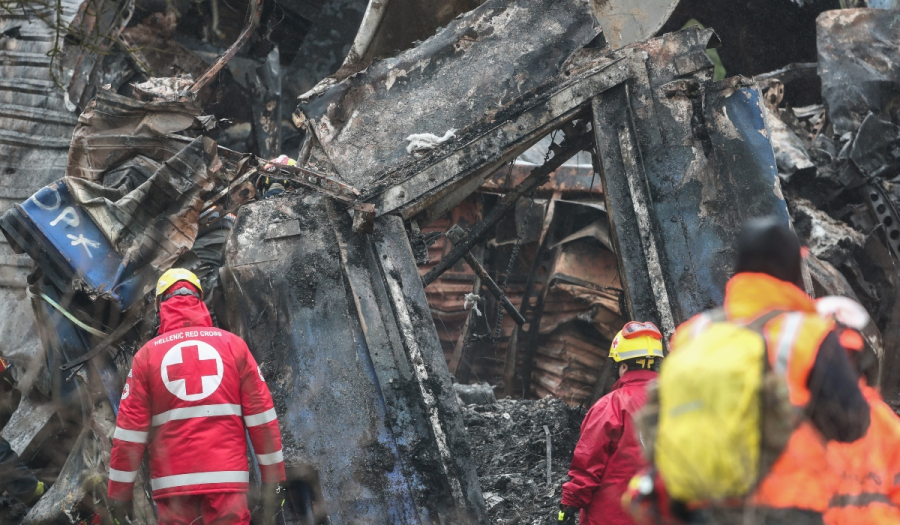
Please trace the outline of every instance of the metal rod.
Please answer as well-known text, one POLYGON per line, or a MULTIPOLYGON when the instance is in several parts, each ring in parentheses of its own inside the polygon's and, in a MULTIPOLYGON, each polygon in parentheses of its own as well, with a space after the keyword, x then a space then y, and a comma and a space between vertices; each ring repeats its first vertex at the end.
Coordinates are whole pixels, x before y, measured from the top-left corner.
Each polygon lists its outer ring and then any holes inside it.
MULTIPOLYGON (((487 273, 483 267, 471 253, 467 252, 463 256, 464 259, 473 270, 487 288, 513 318, 518 325, 522 325, 526 323, 525 319, 522 315, 509 300, 493 279, 487 273)), ((464 235, 464 230, 457 225, 453 225, 447 233, 447 238, 456 246, 458 242, 462 240, 464 235)))
POLYGON ((514 207, 519 198, 530 193, 546 182, 551 174, 570 158, 590 145, 591 133, 585 133, 572 138, 566 138, 555 152, 554 156, 544 164, 533 169, 525 179, 511 191, 502 197, 498 203, 493 207, 484 220, 471 228, 467 233, 436 266, 424 275, 422 279, 425 288, 451 267, 477 244, 483 240, 492 227, 496 225, 503 217, 509 211, 514 207))
POLYGON ((551 470, 552 451, 551 436, 550 431, 547 425, 543 425, 543 429, 545 433, 546 437, 546 469, 547 483, 548 487, 552 487, 552 468, 551 470))
MULTIPOLYGON (((469 370, 467 350, 470 345, 469 341, 475 324, 475 311, 477 308, 477 303, 468 313, 460 334, 459 338, 456 343, 450 362, 448 366, 451 372, 456 378, 458 382, 464 383, 468 380, 469 370)), ((482 286, 482 282, 480 277, 476 276, 472 293, 478 295, 482 286)))

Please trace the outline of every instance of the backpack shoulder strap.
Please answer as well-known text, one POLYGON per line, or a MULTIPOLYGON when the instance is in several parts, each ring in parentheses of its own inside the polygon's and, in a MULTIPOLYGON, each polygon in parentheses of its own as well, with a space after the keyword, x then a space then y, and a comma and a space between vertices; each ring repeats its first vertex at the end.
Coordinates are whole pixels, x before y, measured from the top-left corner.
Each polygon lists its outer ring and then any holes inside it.
POLYGON ((706 313, 711 323, 718 323, 727 322, 727 316, 724 307, 720 307, 707 311, 706 313))
POLYGON ((787 312, 784 310, 772 310, 756 318, 743 326, 762 335, 763 335, 763 329, 768 322, 782 314, 787 312))

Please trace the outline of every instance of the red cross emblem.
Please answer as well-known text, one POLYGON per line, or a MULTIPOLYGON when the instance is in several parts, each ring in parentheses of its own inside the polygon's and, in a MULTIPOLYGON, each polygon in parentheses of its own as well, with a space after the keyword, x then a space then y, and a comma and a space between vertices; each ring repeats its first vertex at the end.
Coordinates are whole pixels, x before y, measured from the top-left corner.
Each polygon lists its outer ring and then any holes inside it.
POLYGON ((612 343, 612 348, 617 348, 619 341, 619 339, 617 338, 615 338, 612 343))
POLYGON ((218 352, 210 345, 201 341, 186 341, 171 348, 161 362, 161 373, 164 384, 171 393, 183 400, 192 401, 200 400, 212 394, 218 387, 222 380, 223 368, 221 358, 218 352))

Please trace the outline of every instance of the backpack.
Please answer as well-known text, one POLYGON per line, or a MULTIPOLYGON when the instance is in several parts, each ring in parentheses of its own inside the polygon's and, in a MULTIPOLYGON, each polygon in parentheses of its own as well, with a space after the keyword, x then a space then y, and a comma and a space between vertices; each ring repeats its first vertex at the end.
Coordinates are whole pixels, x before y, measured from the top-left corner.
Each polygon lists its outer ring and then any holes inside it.
POLYGON ((786 379, 777 375, 769 365, 762 327, 782 311, 773 311, 745 325, 726 321, 724 311, 715 310, 707 314, 712 322, 705 330, 663 360, 656 388, 648 393, 648 401, 637 422, 641 437, 672 499, 684 502, 715 502, 741 498, 750 494, 784 449, 797 421, 796 410, 789 403, 786 379))

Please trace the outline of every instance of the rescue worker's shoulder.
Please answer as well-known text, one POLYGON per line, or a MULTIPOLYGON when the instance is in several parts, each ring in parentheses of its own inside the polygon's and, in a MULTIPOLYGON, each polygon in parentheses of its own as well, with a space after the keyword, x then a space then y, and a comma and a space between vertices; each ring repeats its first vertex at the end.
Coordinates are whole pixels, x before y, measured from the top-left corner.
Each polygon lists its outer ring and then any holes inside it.
POLYGON ((669 351, 672 352, 682 345, 686 344, 696 333, 701 326, 708 324, 708 317, 705 311, 695 315, 677 327, 670 339, 669 346, 669 351))
POLYGON ((776 327, 783 328, 787 323, 790 316, 800 315, 801 323, 794 328, 798 335, 809 336, 816 336, 820 344, 825 338, 835 327, 833 319, 826 318, 814 312, 801 312, 787 311, 782 313, 766 323, 765 328, 770 329, 776 327))

